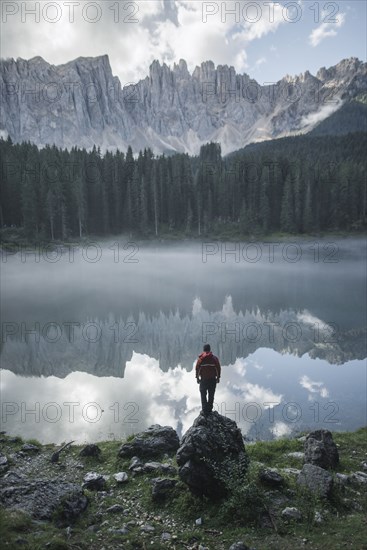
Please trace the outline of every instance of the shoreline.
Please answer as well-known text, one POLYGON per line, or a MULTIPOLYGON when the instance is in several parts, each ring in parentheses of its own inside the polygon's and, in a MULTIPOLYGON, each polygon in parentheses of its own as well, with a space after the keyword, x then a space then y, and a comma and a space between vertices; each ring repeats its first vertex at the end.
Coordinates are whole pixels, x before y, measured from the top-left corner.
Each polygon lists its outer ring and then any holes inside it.
POLYGON ((163 234, 159 236, 149 236, 121 234, 113 235, 93 235, 61 241, 50 241, 41 239, 37 240, 36 239, 30 240, 22 237, 18 237, 8 239, 4 238, 4 232, 11 232, 12 228, 0 229, 0 253, 15 252, 21 251, 32 252, 42 247, 51 251, 60 248, 68 249, 74 247, 86 246, 92 243, 114 243, 123 241, 125 243, 134 243, 141 246, 154 246, 175 244, 179 245, 204 242, 227 243, 272 243, 276 242, 285 243, 301 243, 318 240, 325 241, 329 239, 334 239, 345 241, 350 239, 361 240, 365 240, 367 234, 365 231, 345 232, 337 232, 295 234, 275 233, 254 235, 236 234, 187 235, 181 234, 163 234))

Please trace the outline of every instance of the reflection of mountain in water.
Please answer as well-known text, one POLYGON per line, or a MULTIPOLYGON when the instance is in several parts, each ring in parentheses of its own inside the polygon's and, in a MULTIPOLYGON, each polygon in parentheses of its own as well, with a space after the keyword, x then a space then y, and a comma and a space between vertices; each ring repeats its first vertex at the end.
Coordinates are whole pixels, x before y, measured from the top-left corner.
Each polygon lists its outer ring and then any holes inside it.
POLYGON ((146 354, 159 360, 161 369, 165 372, 179 364, 190 370, 204 342, 210 342, 215 353, 219 355, 223 365, 234 363, 237 357, 246 357, 260 348, 270 348, 280 353, 301 356, 307 353, 310 357, 324 359, 332 364, 342 364, 353 359, 364 359, 366 355, 366 328, 357 328, 343 332, 315 317, 305 310, 301 312, 290 310, 273 313, 241 311, 237 313, 233 309, 231 297, 227 297, 221 311, 210 313, 202 308, 200 299, 196 298, 190 315, 180 316, 179 312, 167 314, 161 313, 149 317, 142 313, 135 319, 117 319, 112 316, 107 320, 93 319, 82 325, 68 326, 64 324, 50 325, 47 330, 43 326, 33 334, 7 340, 3 345, 1 366, 21 375, 54 376, 61 378, 74 371, 83 371, 99 376, 123 377, 126 363, 132 359, 133 352, 146 354))

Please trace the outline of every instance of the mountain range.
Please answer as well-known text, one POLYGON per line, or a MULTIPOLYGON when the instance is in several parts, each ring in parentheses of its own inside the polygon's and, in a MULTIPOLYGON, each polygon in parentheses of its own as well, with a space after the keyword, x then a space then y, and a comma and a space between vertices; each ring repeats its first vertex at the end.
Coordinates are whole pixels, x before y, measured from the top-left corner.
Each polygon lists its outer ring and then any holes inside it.
POLYGON ((30 141, 41 147, 52 144, 70 149, 75 146, 89 149, 95 145, 103 150, 126 150, 130 144, 134 152, 149 147, 156 153, 185 152, 196 155, 203 144, 212 141, 221 143, 223 154, 227 154, 248 144, 317 130, 319 124, 356 98, 367 94, 367 64, 356 58, 344 59, 331 68, 320 68, 315 76, 308 71, 297 76, 286 76, 276 83, 265 83, 261 85, 246 74, 237 74, 234 68, 205 61, 190 74, 184 59, 170 67, 157 61, 151 64, 148 76, 137 83, 122 87, 119 78, 113 75, 108 55, 92 58, 79 58, 62 65, 51 65, 41 57, 25 60, 20 58, 0 60, 0 83, 2 95, 0 137, 10 136, 13 142, 30 141))

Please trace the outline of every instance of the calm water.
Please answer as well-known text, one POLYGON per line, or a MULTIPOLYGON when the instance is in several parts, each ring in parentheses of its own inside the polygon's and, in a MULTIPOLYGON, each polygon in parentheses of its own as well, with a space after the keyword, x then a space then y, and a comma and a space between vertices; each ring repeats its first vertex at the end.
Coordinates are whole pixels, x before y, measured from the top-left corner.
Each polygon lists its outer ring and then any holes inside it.
POLYGON ((318 426, 336 430, 351 430, 366 424, 366 245, 364 240, 328 240, 291 243, 224 243, 200 242, 180 244, 138 245, 121 239, 54 253, 44 249, 35 254, 19 253, 2 257, 2 312, 1 367, 2 429, 9 433, 56 443, 72 439, 82 442, 121 437, 156 423, 172 425, 180 434, 189 427, 201 408, 198 388, 193 372, 193 365, 205 342, 209 342, 223 365, 222 379, 217 388, 215 400, 217 410, 235 420, 247 437, 271 438, 288 435, 295 431, 318 426))

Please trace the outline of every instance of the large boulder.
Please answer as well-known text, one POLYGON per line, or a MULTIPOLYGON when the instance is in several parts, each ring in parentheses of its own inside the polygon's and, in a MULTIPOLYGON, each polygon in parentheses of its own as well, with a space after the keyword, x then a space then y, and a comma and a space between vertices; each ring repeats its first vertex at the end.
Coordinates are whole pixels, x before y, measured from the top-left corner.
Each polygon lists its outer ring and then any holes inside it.
POLYGON ((306 464, 312 464, 325 469, 335 468, 339 462, 339 454, 335 442, 333 441, 331 432, 327 430, 322 429, 311 432, 306 438, 304 445, 305 456, 304 460, 306 464))
POLYGON ((171 495, 172 491, 176 484, 177 480, 169 478, 154 478, 152 481, 153 484, 152 489, 152 499, 155 501, 162 501, 166 499, 171 495))
POLYGON ((134 456, 141 457, 146 457, 159 456, 166 453, 170 454, 176 452, 179 446, 179 439, 177 433, 172 427, 168 426, 163 427, 159 425, 153 425, 145 431, 137 434, 131 442, 124 443, 119 450, 118 456, 124 458, 130 458, 134 456))
POLYGON ((80 451, 79 456, 86 457, 92 457, 97 458, 100 456, 101 452, 100 448, 95 444, 88 444, 80 451))
POLYGON ((270 469, 264 469, 259 472, 259 478, 262 483, 271 487, 278 487, 284 484, 284 479, 276 470, 270 469))
POLYGON ((297 483, 302 486, 306 486, 311 492, 318 496, 322 498, 328 498, 331 493, 333 485, 333 478, 331 474, 324 469, 314 465, 310 464, 305 464, 302 469, 297 479, 297 483))
POLYGON ((79 485, 57 479, 51 480, 40 480, 29 481, 22 477, 13 475, 3 479, 3 487, 0 492, 0 503, 7 508, 13 508, 23 510, 29 513, 37 520, 51 520, 56 516, 57 521, 62 524, 68 524, 76 520, 79 516, 88 506, 88 499, 84 494, 82 489, 79 485))
POLYGON ((219 498, 227 494, 227 480, 243 478, 247 470, 248 458, 245 449, 241 432, 234 421, 221 415, 217 411, 207 416, 201 414, 195 420, 192 426, 184 435, 176 455, 177 462, 179 466, 179 476, 189 487, 192 493, 200 496, 204 495, 214 498, 219 498))

